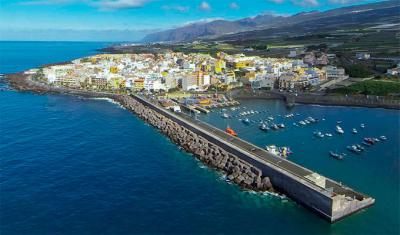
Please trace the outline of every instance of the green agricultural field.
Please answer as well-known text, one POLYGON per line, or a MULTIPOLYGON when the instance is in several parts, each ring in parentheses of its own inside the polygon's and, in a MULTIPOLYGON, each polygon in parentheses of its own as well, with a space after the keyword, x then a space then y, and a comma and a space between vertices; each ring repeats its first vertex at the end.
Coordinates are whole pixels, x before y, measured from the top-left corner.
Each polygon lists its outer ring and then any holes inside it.
POLYGON ((400 81, 398 80, 368 80, 370 81, 365 81, 359 82, 344 88, 341 88, 335 89, 331 91, 332 93, 343 94, 361 94, 368 95, 389 96, 389 95, 398 96, 400 93, 400 81))

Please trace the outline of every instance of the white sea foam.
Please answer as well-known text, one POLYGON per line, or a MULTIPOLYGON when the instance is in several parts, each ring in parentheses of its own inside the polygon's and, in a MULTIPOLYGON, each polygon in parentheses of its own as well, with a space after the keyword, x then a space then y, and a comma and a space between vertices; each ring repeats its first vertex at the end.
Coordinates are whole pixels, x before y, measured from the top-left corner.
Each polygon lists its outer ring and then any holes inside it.
POLYGON ((123 109, 127 109, 125 107, 118 102, 110 98, 102 97, 97 97, 95 98, 90 98, 88 99, 95 100, 106 101, 116 105, 121 108, 123 109))

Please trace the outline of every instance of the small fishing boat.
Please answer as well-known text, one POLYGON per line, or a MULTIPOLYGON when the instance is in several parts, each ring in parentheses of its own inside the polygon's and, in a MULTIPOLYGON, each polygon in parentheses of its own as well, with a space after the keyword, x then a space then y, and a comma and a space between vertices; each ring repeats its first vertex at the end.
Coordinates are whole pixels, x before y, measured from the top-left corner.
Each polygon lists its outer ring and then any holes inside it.
POLYGON ((336 127, 336 132, 340 134, 344 134, 344 130, 338 125, 336 127))
POLYGON ((341 124, 343 122, 341 121, 337 121, 337 124, 341 124))
POLYGON ((227 113, 223 113, 221 116, 221 117, 226 119, 230 117, 229 116, 227 113))
POLYGON ((358 133, 357 129, 353 128, 352 131, 353 134, 357 134, 358 133))
POLYGON ((330 156, 338 160, 343 160, 344 156, 344 154, 342 154, 336 153, 332 151, 328 152, 330 153, 330 156))
POLYGON ((359 150, 364 151, 365 149, 365 148, 358 144, 356 146, 359 150))
POLYGON ((245 124, 250 124, 250 120, 247 118, 246 118, 241 121, 245 124))
POLYGON ((285 126, 282 122, 281 124, 276 125, 280 128, 285 128, 285 126))
POLYGON ((361 142, 361 144, 365 146, 369 146, 368 147, 372 145, 372 144, 365 141, 361 142))
POLYGON ((367 144, 368 143, 372 145, 376 143, 375 142, 373 138, 364 138, 364 140, 367 144))
POLYGON ((324 136, 325 135, 321 133, 323 132, 317 131, 316 131, 312 134, 315 134, 313 135, 319 138, 323 138, 324 136))
POLYGON ((362 151, 356 147, 358 146, 352 145, 351 146, 347 146, 347 149, 352 152, 356 153, 360 153, 362 151))
POLYGON ((307 124, 303 121, 299 121, 299 124, 304 126, 305 125, 307 124))
POLYGON ((272 124, 271 128, 274 130, 278 130, 279 129, 278 125, 274 124, 272 124))
POLYGON ((264 123, 262 123, 259 127, 260 129, 264 131, 268 131, 270 128, 264 123))
POLYGON ((365 124, 361 123, 363 124, 360 124, 360 126, 361 128, 365 128, 365 124))
POLYGON ((381 138, 379 139, 383 140, 387 140, 387 137, 383 135, 379 137, 381 138))
POLYGON ((334 136, 330 133, 325 133, 325 136, 330 137, 334 136))
POLYGON ((317 120, 312 117, 308 117, 307 120, 312 123, 315 123, 316 121, 317 120))

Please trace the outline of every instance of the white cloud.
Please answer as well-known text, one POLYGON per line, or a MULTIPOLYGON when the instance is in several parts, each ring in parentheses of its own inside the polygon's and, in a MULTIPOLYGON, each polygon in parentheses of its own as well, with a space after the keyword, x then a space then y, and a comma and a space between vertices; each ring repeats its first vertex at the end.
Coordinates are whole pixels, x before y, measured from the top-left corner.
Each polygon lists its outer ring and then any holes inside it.
POLYGON ((75 2, 77 1, 69 0, 33 0, 31 1, 23 1, 16 3, 19 5, 53 5, 70 4, 75 2))
POLYGON ((319 4, 318 0, 292 0, 292 3, 299 6, 304 7, 315 7, 319 5, 319 4))
POLYGON ((224 20, 224 18, 216 17, 214 18, 208 18, 192 21, 185 22, 182 26, 186 26, 196 24, 202 24, 209 23, 213 21, 220 20, 224 20))
POLYGON ((209 3, 205 1, 201 2, 201 4, 199 5, 199 9, 204 11, 208 11, 211 10, 211 7, 209 3))
POLYGON ((277 4, 281 4, 286 0, 268 0, 270 1, 277 4))
POLYGON ((148 0, 101 0, 99 1, 91 1, 91 3, 90 4, 100 9, 107 10, 127 9, 135 8, 139 8, 143 6, 150 1, 148 0))
POLYGON ((291 16, 291 14, 285 13, 279 13, 275 11, 265 11, 260 15, 268 15, 276 17, 280 16, 285 17, 291 16))
POLYGON ((147 3, 151 1, 152 0, 32 0, 30 1, 23 1, 18 3, 21 5, 63 5, 75 3, 82 3, 104 10, 130 9, 131 8, 139 8, 143 6, 147 3))
POLYGON ((229 7, 232 9, 236 10, 240 8, 240 7, 237 3, 233 2, 229 4, 229 7))
POLYGON ((352 3, 365 2, 365 0, 329 0, 329 3, 334 4, 347 4, 352 3))
POLYGON ((177 5, 171 6, 165 5, 167 6, 163 6, 162 9, 166 10, 170 10, 177 11, 183 13, 189 11, 189 8, 190 7, 177 5))

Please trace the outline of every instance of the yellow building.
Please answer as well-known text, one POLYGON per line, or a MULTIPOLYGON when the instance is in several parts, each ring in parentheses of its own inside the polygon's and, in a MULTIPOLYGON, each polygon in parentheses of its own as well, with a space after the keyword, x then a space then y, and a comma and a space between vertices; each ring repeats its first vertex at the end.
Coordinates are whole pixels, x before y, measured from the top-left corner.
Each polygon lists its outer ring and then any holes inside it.
POLYGON ((220 59, 216 61, 215 66, 215 73, 221 73, 223 70, 224 69, 226 68, 226 64, 225 61, 224 61, 220 59))
POLYGON ((234 63, 235 68, 238 69, 249 67, 253 67, 254 65, 254 63, 252 61, 248 60, 242 60, 244 61, 239 61, 234 63))
POLYGON ((114 89, 124 89, 125 87, 125 80, 123 78, 117 77, 113 77, 115 78, 111 78, 110 83, 111 87, 114 89))
POLYGON ((118 68, 116 66, 112 66, 113 67, 110 67, 109 71, 111 72, 109 73, 117 74, 118 72, 118 68))
POLYGON ((138 79, 134 80, 134 87, 133 85, 134 90, 143 90, 144 88, 144 79, 138 79))
POLYGON ((247 72, 245 75, 245 78, 249 80, 250 81, 254 80, 256 76, 256 72, 252 71, 251 72, 247 72))

